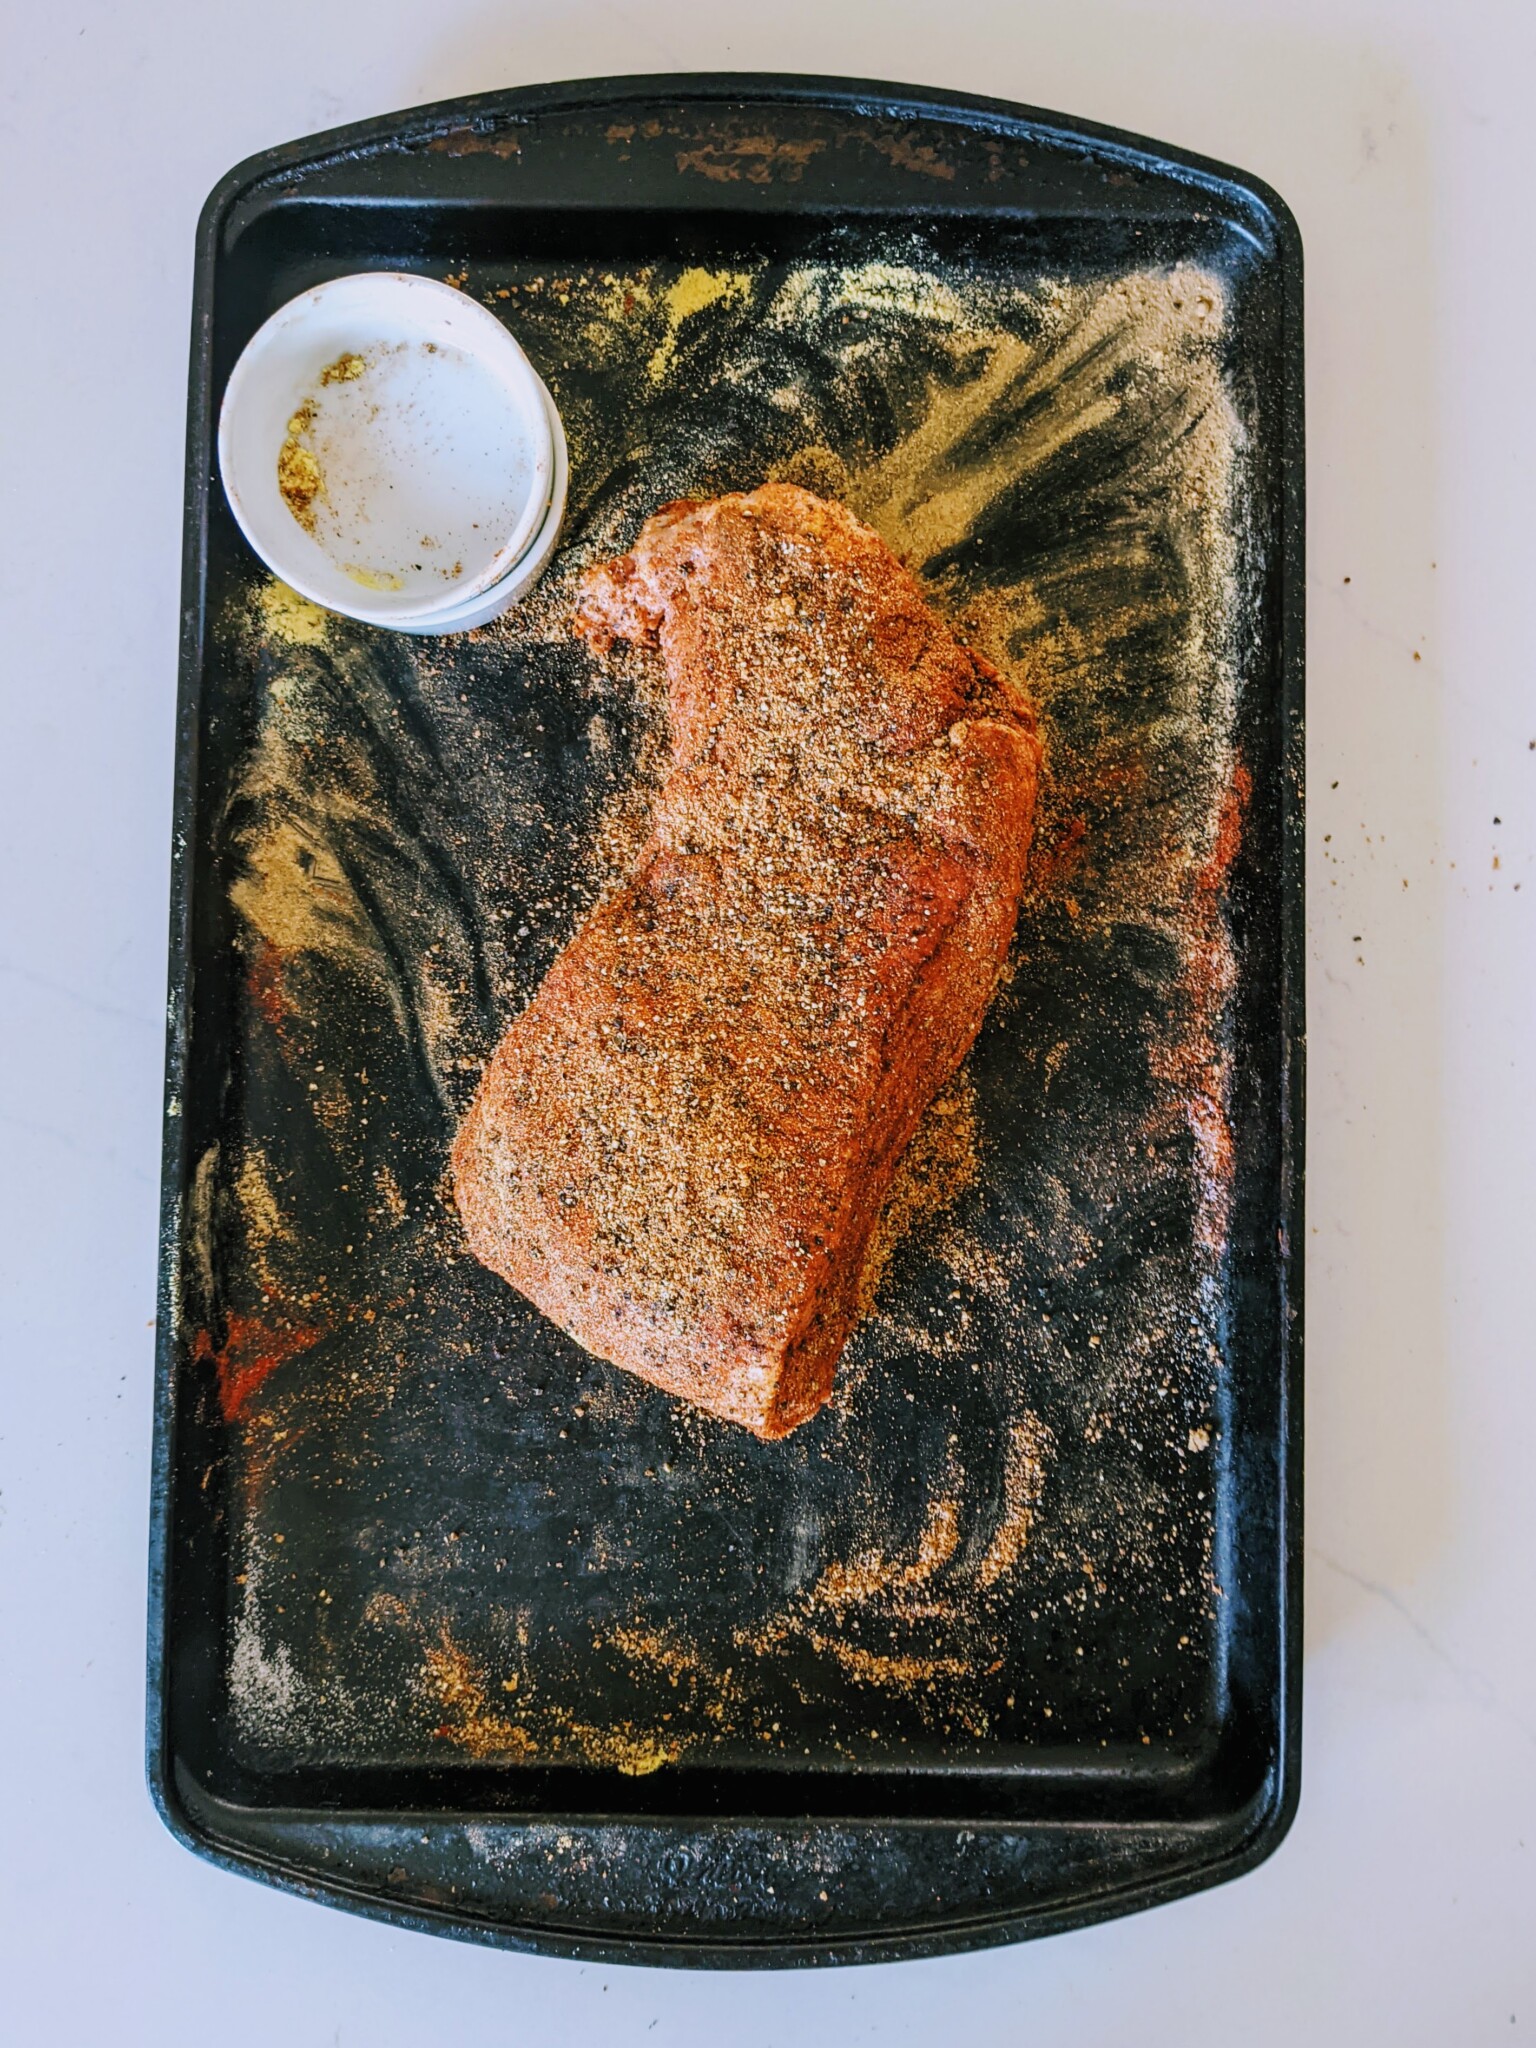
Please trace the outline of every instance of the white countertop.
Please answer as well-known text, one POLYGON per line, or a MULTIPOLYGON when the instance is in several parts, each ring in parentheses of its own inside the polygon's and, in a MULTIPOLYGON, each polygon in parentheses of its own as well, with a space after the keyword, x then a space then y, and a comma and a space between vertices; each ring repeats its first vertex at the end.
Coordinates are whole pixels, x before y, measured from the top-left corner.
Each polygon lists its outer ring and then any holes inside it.
POLYGON ((5 295, 0 320, 0 691, 0 1271, 0 2010, 16 2048, 638 2043, 1023 2042, 1090 2048, 1474 2048, 1536 2036, 1536 1324, 1532 1311, 1536 862, 1536 252, 1530 198, 1536 12, 1523 0, 1073 0, 1055 7, 1012 0, 788 0, 758 9, 692 1, 266 0, 262 7, 57 0, 9 13, 0 90, 5 295), (561 77, 710 68, 818 71, 899 79, 1013 97, 1161 138, 1258 172, 1293 205, 1307 245, 1310 475, 1310 1093, 1305 1764, 1300 1819, 1275 1859, 1235 1885, 1092 1931, 964 1959, 750 1978, 591 1967, 477 1950, 364 1922, 217 1872, 176 1847, 149 1807, 141 1766, 148 1444, 187 329, 194 221, 208 187, 246 153, 336 123, 461 92, 561 77))

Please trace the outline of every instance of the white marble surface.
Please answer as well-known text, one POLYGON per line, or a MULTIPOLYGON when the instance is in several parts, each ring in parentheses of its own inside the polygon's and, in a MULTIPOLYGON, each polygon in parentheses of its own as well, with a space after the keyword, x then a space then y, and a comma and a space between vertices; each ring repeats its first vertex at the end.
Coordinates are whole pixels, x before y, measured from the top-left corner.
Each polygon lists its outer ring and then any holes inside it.
POLYGON ((0 47, 0 498, 0 846, 0 1609, 0 2034, 19 2047, 541 2043, 1027 2042, 1177 2048, 1472 2048, 1536 2035, 1536 1381, 1531 1317, 1536 763, 1535 301, 1529 177, 1536 15, 1526 0, 944 0, 785 0, 761 9, 695 0, 434 0, 200 0, 11 0, 0 47), (186 335, 194 220, 207 187, 237 158, 283 138, 447 94, 558 77, 710 67, 876 75, 1007 95, 1155 135, 1256 170, 1292 202, 1308 247, 1311 480, 1311 1082, 1306 1763, 1300 1820, 1276 1859, 1237 1885, 1091 1932, 965 1959, 770 1978, 651 1973, 515 1958, 396 1932, 285 1898, 197 1863, 163 1833, 141 1786, 142 1655, 158 1130, 186 335))

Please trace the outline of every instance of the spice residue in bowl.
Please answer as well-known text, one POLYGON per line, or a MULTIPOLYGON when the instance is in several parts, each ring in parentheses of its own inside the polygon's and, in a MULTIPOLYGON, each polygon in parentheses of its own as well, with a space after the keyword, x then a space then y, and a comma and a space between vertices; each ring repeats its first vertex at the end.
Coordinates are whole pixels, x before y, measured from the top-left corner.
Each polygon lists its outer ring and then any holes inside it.
POLYGON ((363 375, 366 366, 366 359, 356 351, 343 353, 321 371, 319 381, 322 386, 354 381, 363 375))
MULTIPOLYGON (((316 532, 315 503, 324 493, 324 478, 317 458, 306 442, 314 423, 314 400, 306 400, 290 418, 286 437, 279 451, 277 465, 280 492, 292 515, 302 528, 313 536, 316 532)), ((322 372, 322 381, 329 381, 331 374, 322 372)))

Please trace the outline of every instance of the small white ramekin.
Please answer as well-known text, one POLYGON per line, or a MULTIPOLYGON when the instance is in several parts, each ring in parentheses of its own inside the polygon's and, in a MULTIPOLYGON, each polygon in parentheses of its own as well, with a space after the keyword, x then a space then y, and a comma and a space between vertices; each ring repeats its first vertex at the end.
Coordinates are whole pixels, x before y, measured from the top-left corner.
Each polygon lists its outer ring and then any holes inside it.
POLYGON ((369 623, 417 633, 458 632, 495 616, 531 585, 553 550, 564 508, 567 456, 554 403, 515 339, 493 314, 451 286, 408 273, 380 272, 338 278, 289 302, 254 335, 231 373, 219 420, 219 463, 228 500, 246 538, 274 574, 313 602, 369 623))

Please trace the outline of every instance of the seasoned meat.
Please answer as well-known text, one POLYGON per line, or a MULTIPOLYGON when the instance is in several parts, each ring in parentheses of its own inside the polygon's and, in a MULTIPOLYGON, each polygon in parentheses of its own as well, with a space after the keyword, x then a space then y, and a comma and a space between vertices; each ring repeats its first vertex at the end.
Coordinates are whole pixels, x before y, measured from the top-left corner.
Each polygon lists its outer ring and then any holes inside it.
POLYGON ((978 1030, 1012 937, 1030 837, 1039 748, 1030 719, 998 673, 958 644, 881 539, 843 507, 784 484, 665 509, 646 523, 633 552, 587 577, 578 628, 602 652, 617 638, 660 646, 668 677, 672 761, 634 871, 588 914, 496 1051, 453 1149, 457 1199, 473 1252, 591 1351, 765 1438, 783 1436, 821 1407, 858 1308, 861 1271, 895 1168, 927 1105, 964 1057, 978 1030))

